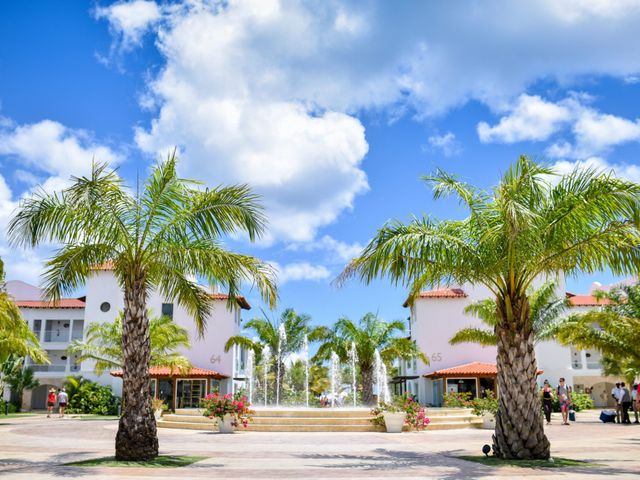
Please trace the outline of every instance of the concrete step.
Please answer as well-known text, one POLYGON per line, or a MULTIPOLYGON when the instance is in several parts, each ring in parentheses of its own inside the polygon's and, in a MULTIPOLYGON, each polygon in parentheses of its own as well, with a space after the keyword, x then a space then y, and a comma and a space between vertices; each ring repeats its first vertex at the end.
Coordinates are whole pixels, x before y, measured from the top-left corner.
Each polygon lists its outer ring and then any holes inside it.
MULTIPOLYGON (((287 409, 265 408, 254 405, 255 417, 261 416, 272 417, 340 417, 365 416, 369 415, 370 408, 295 408, 287 409)), ((471 409, 467 408, 427 408, 426 411, 429 417, 456 415, 471 415, 471 409)), ((176 409, 175 414, 179 415, 202 416, 202 409, 176 409)))

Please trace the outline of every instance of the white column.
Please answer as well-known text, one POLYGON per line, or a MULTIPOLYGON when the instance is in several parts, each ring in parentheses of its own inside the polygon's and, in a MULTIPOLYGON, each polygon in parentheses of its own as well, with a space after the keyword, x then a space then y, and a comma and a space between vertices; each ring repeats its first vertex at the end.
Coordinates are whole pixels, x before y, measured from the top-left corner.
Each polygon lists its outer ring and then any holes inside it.
POLYGON ((586 352, 585 350, 581 350, 580 352, 582 364, 582 368, 585 369, 587 369, 587 361, 586 352))

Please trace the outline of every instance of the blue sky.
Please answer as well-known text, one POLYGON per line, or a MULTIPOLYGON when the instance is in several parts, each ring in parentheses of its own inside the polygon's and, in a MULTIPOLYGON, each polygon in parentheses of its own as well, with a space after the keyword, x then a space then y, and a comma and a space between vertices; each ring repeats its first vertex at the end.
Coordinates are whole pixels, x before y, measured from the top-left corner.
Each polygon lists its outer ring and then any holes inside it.
MULTIPOLYGON (((345 314, 355 319, 368 311, 378 311, 385 319, 404 318, 409 314, 401 305, 406 293, 382 281, 366 287, 353 282, 338 290, 329 284, 345 264, 386 220, 424 213, 443 218, 463 215, 452 202, 435 202, 419 177, 441 167, 481 186, 490 186, 521 152, 552 164, 564 172, 576 165, 595 165, 638 182, 640 63, 639 46, 640 2, 584 0, 525 2, 365 2, 290 2, 283 0, 169 3, 138 0, 131 2, 4 2, 0 8, 0 221, 3 228, 20 198, 39 186, 52 191, 64 187, 70 176, 87 173, 92 157, 115 164, 124 178, 132 181, 175 145, 181 150, 181 173, 209 184, 247 182, 263 195, 272 220, 269 235, 259 246, 229 239, 229 246, 277 264, 281 274, 280 308, 291 306, 326 324, 345 314)), ((6 260, 8 276, 36 283, 47 249, 31 252, 12 250, 0 239, 0 254, 6 260)), ((584 293, 595 280, 610 284, 614 279, 607 272, 568 280, 569 289, 584 293)), ((246 291, 251 303, 261 306, 254 292, 246 291)))

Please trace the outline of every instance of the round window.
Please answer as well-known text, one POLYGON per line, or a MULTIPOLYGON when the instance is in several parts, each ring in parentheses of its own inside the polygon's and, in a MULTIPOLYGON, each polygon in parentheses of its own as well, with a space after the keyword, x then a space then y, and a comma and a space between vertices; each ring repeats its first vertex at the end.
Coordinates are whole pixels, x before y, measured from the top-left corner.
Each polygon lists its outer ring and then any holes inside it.
POLYGON ((103 312, 108 312, 110 309, 111 308, 110 303, 106 302, 103 302, 100 306, 100 310, 103 312))

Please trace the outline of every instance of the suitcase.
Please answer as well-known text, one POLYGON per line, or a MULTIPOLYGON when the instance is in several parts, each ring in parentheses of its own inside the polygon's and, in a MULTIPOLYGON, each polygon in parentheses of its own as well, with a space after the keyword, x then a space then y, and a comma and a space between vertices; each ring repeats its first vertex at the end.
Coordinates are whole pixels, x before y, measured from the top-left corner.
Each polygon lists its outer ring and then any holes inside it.
POLYGON ((599 419, 604 423, 615 423, 616 418, 616 414, 615 411, 607 410, 602 410, 599 419))

